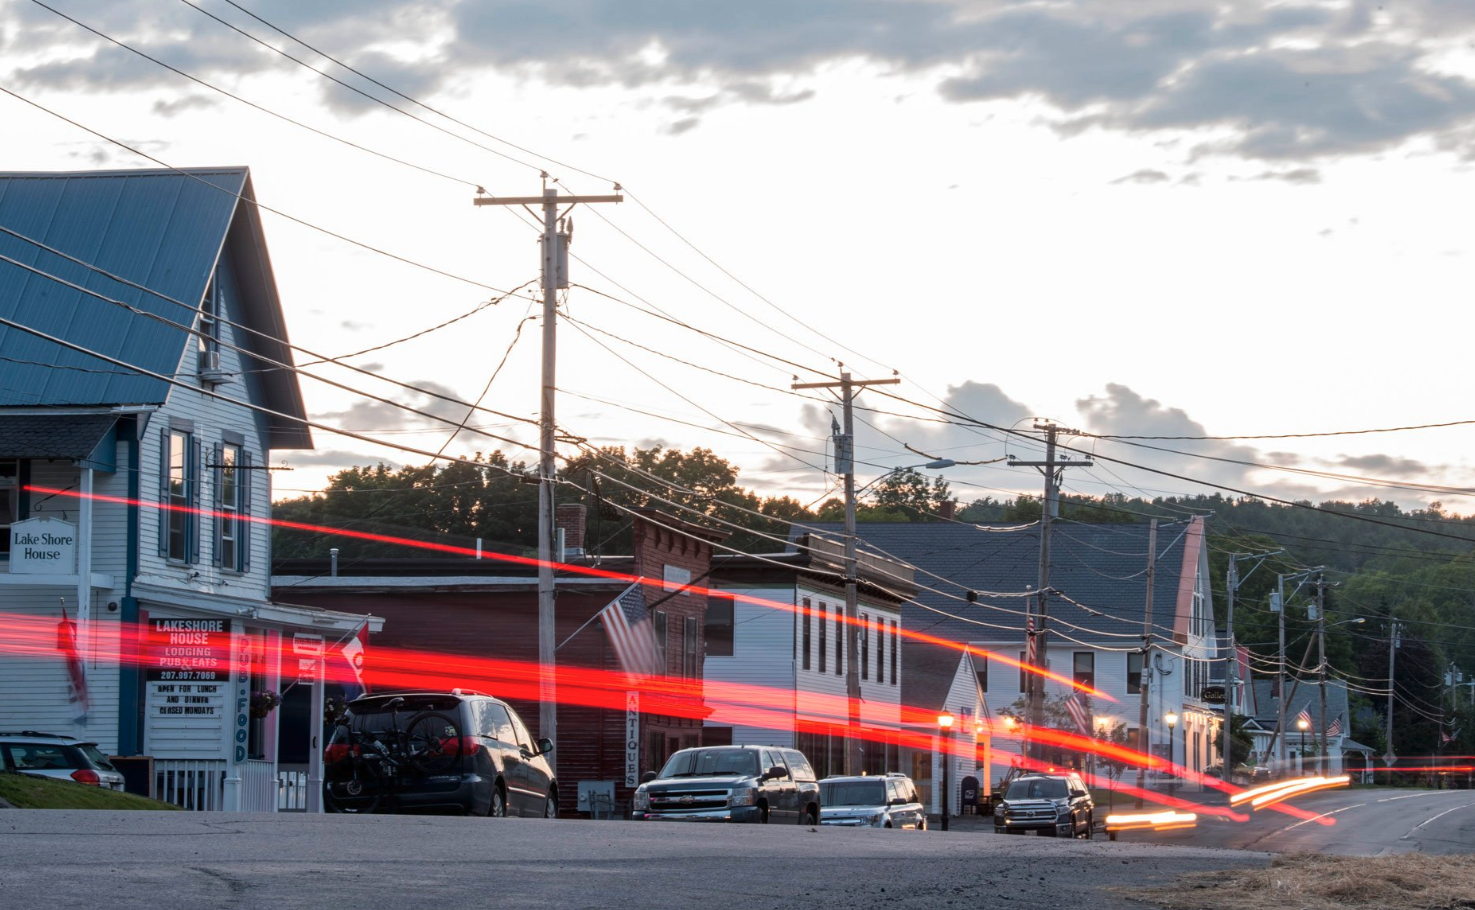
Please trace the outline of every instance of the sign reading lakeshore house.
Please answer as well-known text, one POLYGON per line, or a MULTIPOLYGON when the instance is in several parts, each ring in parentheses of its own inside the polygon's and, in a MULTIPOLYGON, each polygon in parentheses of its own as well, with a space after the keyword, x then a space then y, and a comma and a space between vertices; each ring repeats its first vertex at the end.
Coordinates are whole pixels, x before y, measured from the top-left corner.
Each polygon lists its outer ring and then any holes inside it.
POLYGON ((227 619, 174 618, 150 617, 146 650, 146 733, 148 750, 157 758, 226 758, 226 735, 231 718, 229 708, 231 636, 227 619))
POLYGON ((75 572, 77 536, 75 524, 51 518, 37 518, 13 523, 10 528, 10 552, 9 569, 12 574, 50 574, 69 575, 75 572))

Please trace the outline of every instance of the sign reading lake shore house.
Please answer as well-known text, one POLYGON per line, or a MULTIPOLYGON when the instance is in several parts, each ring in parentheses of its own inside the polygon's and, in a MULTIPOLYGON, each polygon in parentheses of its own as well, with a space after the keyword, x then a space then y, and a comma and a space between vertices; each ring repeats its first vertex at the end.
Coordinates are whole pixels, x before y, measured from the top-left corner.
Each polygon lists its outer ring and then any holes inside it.
POLYGON ((71 523, 51 518, 36 518, 13 523, 10 527, 10 550, 9 571, 13 574, 48 574, 69 575, 75 572, 77 539, 76 526, 71 523))

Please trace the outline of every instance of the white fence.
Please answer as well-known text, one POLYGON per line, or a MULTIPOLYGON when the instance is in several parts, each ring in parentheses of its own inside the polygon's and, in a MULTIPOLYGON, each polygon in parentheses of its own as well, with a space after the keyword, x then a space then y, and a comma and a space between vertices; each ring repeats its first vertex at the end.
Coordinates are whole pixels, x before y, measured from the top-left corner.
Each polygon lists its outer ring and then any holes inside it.
POLYGON ((154 761, 155 798, 193 811, 219 811, 223 809, 224 780, 226 769, 226 760, 176 759, 158 759, 154 761))

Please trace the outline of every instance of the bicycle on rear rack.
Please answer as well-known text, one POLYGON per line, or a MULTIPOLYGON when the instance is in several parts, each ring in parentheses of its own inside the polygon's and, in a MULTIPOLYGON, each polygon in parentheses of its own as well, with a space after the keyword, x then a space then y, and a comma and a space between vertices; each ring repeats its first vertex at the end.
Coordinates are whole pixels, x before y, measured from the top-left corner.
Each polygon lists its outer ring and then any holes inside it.
POLYGON ((404 700, 397 697, 383 705, 390 711, 390 728, 371 732, 356 728, 355 718, 350 712, 339 719, 325 753, 324 794, 327 811, 341 813, 374 813, 388 798, 391 809, 395 786, 411 771, 421 774, 438 774, 449 770, 459 762, 463 742, 456 720, 444 714, 428 711, 415 714, 403 729, 398 724, 398 709, 404 700))

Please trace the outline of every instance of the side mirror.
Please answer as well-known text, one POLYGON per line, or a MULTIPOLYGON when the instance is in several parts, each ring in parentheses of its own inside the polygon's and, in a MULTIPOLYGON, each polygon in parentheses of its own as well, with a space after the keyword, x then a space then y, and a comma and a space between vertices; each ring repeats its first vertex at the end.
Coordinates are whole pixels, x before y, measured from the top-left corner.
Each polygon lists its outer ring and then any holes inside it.
POLYGON ((646 783, 655 780, 658 774, 654 771, 646 771, 641 777, 641 782, 646 783))
POLYGON ((546 754, 553 751, 554 746, 551 740, 547 738, 541 738, 537 741, 538 749, 538 754, 546 754))
POLYGON ((764 775, 764 779, 772 779, 785 778, 789 776, 788 770, 782 766, 772 766, 764 775))

